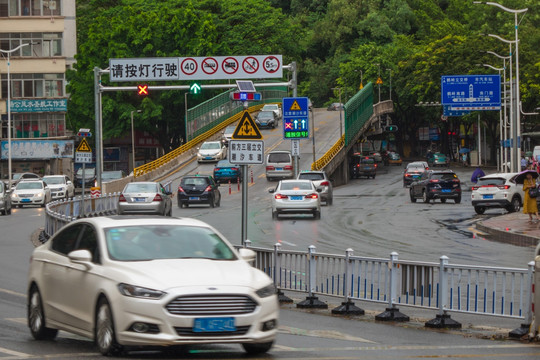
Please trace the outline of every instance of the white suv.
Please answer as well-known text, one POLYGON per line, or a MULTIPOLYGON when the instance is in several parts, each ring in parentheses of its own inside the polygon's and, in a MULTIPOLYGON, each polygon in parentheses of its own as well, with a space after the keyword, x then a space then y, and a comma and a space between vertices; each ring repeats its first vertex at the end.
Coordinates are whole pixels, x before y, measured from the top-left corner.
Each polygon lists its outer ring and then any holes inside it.
POLYGON ((472 187, 472 192, 471 196, 472 204, 477 214, 483 214, 487 208, 503 208, 510 212, 518 212, 523 202, 524 194, 521 183, 516 185, 515 178, 518 173, 497 173, 484 176, 479 178, 477 184, 472 187))

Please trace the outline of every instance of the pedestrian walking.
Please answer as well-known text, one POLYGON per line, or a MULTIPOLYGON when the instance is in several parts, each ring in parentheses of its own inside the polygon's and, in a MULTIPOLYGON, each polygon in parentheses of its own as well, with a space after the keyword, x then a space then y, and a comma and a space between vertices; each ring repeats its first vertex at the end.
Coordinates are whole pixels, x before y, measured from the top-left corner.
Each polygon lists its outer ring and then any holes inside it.
POLYGON ((478 180, 478 178, 485 176, 485 174, 482 169, 478 166, 473 173, 471 177, 471 182, 476 184, 478 180))
POLYGON ((523 206, 523 213, 529 215, 529 221, 533 222, 533 213, 536 217, 536 221, 540 220, 540 215, 539 217, 538 211, 537 200, 529 195, 529 189, 537 187, 536 182, 533 178, 532 173, 528 172, 523 182, 524 199, 523 206))

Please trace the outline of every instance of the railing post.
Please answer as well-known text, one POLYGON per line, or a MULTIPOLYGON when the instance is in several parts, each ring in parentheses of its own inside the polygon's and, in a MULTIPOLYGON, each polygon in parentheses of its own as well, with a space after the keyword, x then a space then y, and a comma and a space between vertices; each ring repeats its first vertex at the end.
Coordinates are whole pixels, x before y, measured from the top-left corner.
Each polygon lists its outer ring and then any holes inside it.
MULTIPOLYGON (((535 274, 535 261, 528 262, 528 269, 526 283, 527 290, 526 297, 526 312, 524 315, 524 323, 522 323, 520 327, 513 330, 509 333, 509 337, 514 338, 520 338, 528 334, 531 325, 533 321, 533 292, 534 276, 540 276, 540 274, 535 274)), ((536 319, 537 323, 540 319, 536 319)), ((533 335, 534 337, 534 330, 533 335)))
POLYGON ((281 244, 277 242, 274 246, 273 256, 273 260, 272 262, 274 266, 272 274, 274 285, 276 287, 278 298, 279 303, 291 303, 294 301, 290 297, 286 296, 281 289, 280 285, 281 283, 280 279, 281 277, 281 244))
POLYGON ((317 297, 313 296, 313 291, 315 287, 316 281, 316 258, 314 254, 316 249, 315 245, 310 245, 308 249, 307 260, 308 270, 308 297, 303 301, 297 304, 297 308, 323 308, 325 309, 329 307, 326 303, 319 301, 317 297))
POLYGON ((448 294, 449 294, 448 288, 449 284, 448 278, 447 267, 449 262, 449 258, 444 255, 440 257, 439 280, 439 287, 440 291, 439 296, 439 312, 434 319, 430 320, 425 323, 425 327, 436 328, 460 328, 463 326, 458 322, 450 318, 451 317, 447 313, 449 298, 448 294))
POLYGON ((398 253, 393 251, 390 255, 390 259, 388 264, 389 272, 389 295, 388 306, 383 313, 375 316, 375 319, 381 321, 396 321, 403 322, 408 321, 411 319, 399 311, 395 304, 398 296, 397 286, 398 284, 398 253))
POLYGON ((364 315, 365 311, 357 306, 350 300, 351 292, 348 288, 349 281, 351 281, 350 277, 351 277, 353 273, 352 268, 352 263, 350 258, 353 254, 353 250, 351 248, 347 248, 345 256, 345 273, 343 282, 344 300, 341 305, 331 310, 333 314, 360 315, 364 315))

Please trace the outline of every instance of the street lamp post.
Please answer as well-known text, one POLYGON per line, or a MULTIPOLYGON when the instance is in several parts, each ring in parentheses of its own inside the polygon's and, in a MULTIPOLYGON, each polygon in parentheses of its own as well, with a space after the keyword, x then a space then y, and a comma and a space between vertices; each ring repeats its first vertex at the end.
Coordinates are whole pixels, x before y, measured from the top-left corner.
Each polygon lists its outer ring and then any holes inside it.
POLYGON ((343 134, 342 116, 342 107, 341 91, 341 87, 339 88, 332 88, 332 90, 339 90, 339 106, 340 124, 340 138, 343 134))
POLYGON ((135 167, 135 141, 134 124, 134 120, 133 116, 134 112, 140 113, 143 111, 139 110, 134 110, 132 111, 131 112, 131 129, 132 135, 132 162, 133 172, 135 175, 134 171, 135 167))
MULTIPOLYGON (((529 8, 521 9, 511 9, 504 6, 498 3, 494 2, 487 2, 475 1, 472 3, 479 4, 484 4, 498 7, 504 11, 514 14, 514 27, 515 39, 514 41, 516 49, 516 116, 515 114, 516 121, 516 125, 517 129, 515 129, 516 137, 514 142, 517 143, 521 134, 520 123, 521 106, 520 101, 519 76, 519 50, 518 27, 518 14, 527 12, 529 8)), ((518 160, 520 156, 520 144, 517 144, 517 149, 514 148, 514 150, 519 152, 514 155, 518 160)))
POLYGON ((378 85, 378 101, 380 104, 381 99, 380 84, 381 86, 380 81, 381 83, 380 78, 380 63, 375 64, 378 66, 378 77, 377 81, 378 85))
POLYGON ((392 100, 392 69, 388 68, 386 70, 390 72, 390 94, 389 99, 392 100))
MULTIPOLYGON (((504 155, 503 146, 500 147, 500 152, 499 156, 500 162, 498 169, 502 172, 504 172, 503 168, 504 164, 504 155)), ((500 127, 499 132, 501 140, 503 139, 503 124, 502 107, 499 113, 500 113, 499 126, 500 127)), ((483 64, 483 66, 490 68, 499 72, 499 78, 502 70, 504 70, 504 68, 497 68, 491 65, 487 64, 483 64)), ((500 141, 501 145, 503 144, 502 140, 501 142, 500 141)))
POLYGON ((10 91, 11 93, 10 80, 10 54, 16 51, 25 46, 30 45, 35 43, 24 43, 11 50, 4 50, 0 49, 0 52, 7 54, 7 98, 6 105, 7 111, 8 133, 8 181, 9 189, 11 189, 12 181, 12 165, 11 142, 11 121, 10 100, 11 96, 10 91))

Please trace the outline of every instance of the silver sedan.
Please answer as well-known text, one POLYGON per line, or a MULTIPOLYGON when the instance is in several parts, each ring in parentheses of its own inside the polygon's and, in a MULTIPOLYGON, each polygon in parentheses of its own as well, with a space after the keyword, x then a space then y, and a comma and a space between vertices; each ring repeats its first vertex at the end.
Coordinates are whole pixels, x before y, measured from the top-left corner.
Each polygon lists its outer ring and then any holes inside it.
POLYGON ((131 214, 154 214, 166 216, 172 216, 172 201, 171 197, 172 193, 168 191, 159 182, 133 182, 126 185, 119 197, 118 204, 118 215, 131 214))
POLYGON ((317 189, 311 180, 281 180, 278 184, 276 188, 269 189, 269 192, 273 194, 272 201, 272 219, 278 219, 279 214, 299 214, 304 213, 313 214, 314 219, 320 219, 321 202, 320 195, 321 189, 317 189))

